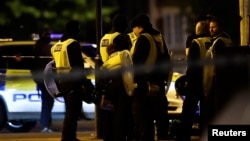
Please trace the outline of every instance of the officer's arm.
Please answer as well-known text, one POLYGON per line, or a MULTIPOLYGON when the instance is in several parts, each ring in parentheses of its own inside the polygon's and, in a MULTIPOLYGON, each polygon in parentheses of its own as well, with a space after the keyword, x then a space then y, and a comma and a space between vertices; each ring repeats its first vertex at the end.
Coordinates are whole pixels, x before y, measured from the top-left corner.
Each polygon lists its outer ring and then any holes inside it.
POLYGON ((83 68, 84 67, 83 63, 83 59, 81 55, 81 48, 79 44, 75 42, 74 42, 70 44, 68 48, 67 47, 69 61, 72 68, 79 67, 83 68))
POLYGON ((189 49, 189 53, 187 57, 188 57, 188 61, 192 61, 190 62, 198 60, 200 57, 199 45, 195 42, 193 41, 190 46, 189 49))
POLYGON ((200 53, 199 46, 196 42, 192 42, 191 47, 190 45, 187 61, 188 64, 186 74, 188 83, 191 85, 192 85, 196 82, 198 81, 195 79, 200 79, 197 76, 197 75, 200 71, 200 69, 198 69, 202 67, 199 67, 200 63, 201 59, 200 61, 200 53))
POLYGON ((83 59, 81 53, 81 49, 80 44, 76 43, 78 42, 74 42, 70 44, 67 49, 68 52, 68 56, 70 64, 72 68, 72 71, 76 71, 77 73, 78 74, 83 76, 80 78, 84 77, 85 79, 84 64, 83 59))

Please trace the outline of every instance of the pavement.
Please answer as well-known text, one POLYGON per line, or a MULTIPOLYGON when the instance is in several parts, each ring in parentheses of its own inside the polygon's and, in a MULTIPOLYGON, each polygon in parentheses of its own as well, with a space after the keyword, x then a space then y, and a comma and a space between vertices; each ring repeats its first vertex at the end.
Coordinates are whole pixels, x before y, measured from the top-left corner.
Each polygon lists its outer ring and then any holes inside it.
MULTIPOLYGON (((33 133, 29 132, 31 133, 1 133, 0 140, 1 141, 60 141, 61 135, 61 133, 59 132, 48 133, 32 132, 33 133)), ((77 138, 81 140, 82 141, 103 141, 103 140, 96 137, 95 132, 77 132, 77 138)), ((192 139, 192 141, 198 141, 199 139, 199 137, 197 136, 193 136, 192 139)), ((168 141, 175 141, 173 140, 165 140, 168 141)))
MULTIPOLYGON (((57 132, 53 133, 2 133, 1 132, 0 141, 60 141, 61 135, 61 133, 60 132, 57 132)), ((77 132, 77 138, 81 140, 82 141, 102 141, 102 139, 99 139, 96 137, 94 132, 77 132)))
MULTIPOLYGON (((41 130, 39 122, 31 131, 27 132, 18 133, 12 132, 4 128, 5 129, 0 130, 0 141, 60 141, 61 137, 62 121, 60 120, 58 121, 53 121, 52 127, 53 126, 54 128, 52 129, 58 129, 54 131, 56 132, 48 133, 42 133, 39 131, 41 130)), ((97 138, 95 128, 95 121, 93 120, 81 120, 78 122, 77 133, 77 138, 82 141, 103 141, 103 139, 97 138)), ((192 141, 198 141, 199 137, 197 136, 193 136, 192 139, 192 141)), ((171 140, 166 140, 169 141, 174 141, 173 139, 171 140)))

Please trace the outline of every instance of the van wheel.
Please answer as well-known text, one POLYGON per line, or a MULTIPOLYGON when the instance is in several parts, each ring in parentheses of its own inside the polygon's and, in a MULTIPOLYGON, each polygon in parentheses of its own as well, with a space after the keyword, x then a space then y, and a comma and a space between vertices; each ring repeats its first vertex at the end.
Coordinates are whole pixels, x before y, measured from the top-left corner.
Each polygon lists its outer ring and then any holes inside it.
POLYGON ((6 127, 9 131, 14 132, 27 132, 29 131, 36 125, 37 121, 33 120, 26 121, 22 120, 11 120, 6 122, 6 127))
POLYGON ((2 103, 0 103, 0 130, 3 128, 6 122, 6 113, 4 107, 2 103))

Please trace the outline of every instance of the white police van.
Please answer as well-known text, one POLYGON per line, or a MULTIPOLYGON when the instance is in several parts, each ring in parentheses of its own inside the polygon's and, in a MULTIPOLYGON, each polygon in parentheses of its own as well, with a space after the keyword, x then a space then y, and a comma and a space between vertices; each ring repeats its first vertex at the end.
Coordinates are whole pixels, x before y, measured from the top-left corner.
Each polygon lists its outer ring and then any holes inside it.
MULTIPOLYGON (((35 41, 7 41, 3 40, 5 41, 0 41, 0 129, 5 127, 11 131, 14 132, 28 131, 39 121, 41 108, 41 94, 32 78, 30 70, 33 58, 32 51, 35 41)), ((85 67, 92 69, 95 67, 94 58, 96 54, 96 45, 92 44, 82 43, 82 55, 84 59, 85 67)), ((64 119, 65 104, 56 100, 55 101, 52 113, 52 119, 64 119)), ((83 102, 83 112, 88 119, 94 119, 95 105, 83 102)), ((93 81, 95 79, 92 77, 93 81)))

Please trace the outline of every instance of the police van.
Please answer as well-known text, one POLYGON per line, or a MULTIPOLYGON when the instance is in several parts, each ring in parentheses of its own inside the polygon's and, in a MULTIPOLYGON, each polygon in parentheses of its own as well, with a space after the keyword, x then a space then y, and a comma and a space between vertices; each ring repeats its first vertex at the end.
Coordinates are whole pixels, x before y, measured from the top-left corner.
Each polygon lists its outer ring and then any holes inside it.
MULTIPOLYGON (((6 128, 13 132, 21 132, 28 131, 35 126, 37 122, 40 118, 41 106, 41 92, 37 88, 36 84, 33 80, 30 70, 32 66, 31 65, 34 58, 32 52, 35 42, 36 41, 20 41, 4 40, 0 40, 0 130, 5 127, 6 128)), ((166 95, 168 98, 169 103, 167 112, 169 113, 170 119, 178 118, 182 110, 182 105, 183 101, 181 97, 176 93, 175 88, 175 80, 179 78, 183 74, 174 72, 170 86, 166 95)), ((96 44, 86 43, 81 43, 82 55, 84 59, 84 66, 91 71, 93 71, 95 67, 95 58, 97 53, 96 44)), ((57 100, 55 101, 52 112, 52 116, 53 120, 63 119, 65 110, 64 103, 57 100)), ((88 119, 94 119, 95 111, 95 105, 83 102, 83 111, 85 115, 88 119)), ((89 75, 89 77, 95 85, 94 75, 89 75)), ((54 44, 55 42, 51 43, 54 44)))
MULTIPOLYGON (((23 41, 1 40, 0 43, 0 129, 5 127, 11 131, 15 132, 28 131, 35 125, 40 118, 41 104, 41 92, 37 88, 36 84, 33 80, 30 70, 32 66, 32 62, 34 58, 32 51, 35 43, 33 40, 29 41, 23 41)), ((84 59, 84 64, 87 69, 93 70, 95 67, 94 58, 96 55, 96 45, 87 43, 81 43, 82 55, 84 59)), ((52 112, 52 119, 63 119, 64 117, 65 107, 64 103, 56 100, 55 101, 52 112)), ((90 119, 94 119, 95 105, 83 102, 83 112, 86 118, 90 119)), ((94 82, 94 77, 91 77, 93 84, 94 82)), ((49 56, 44 56, 45 58, 49 56)))

